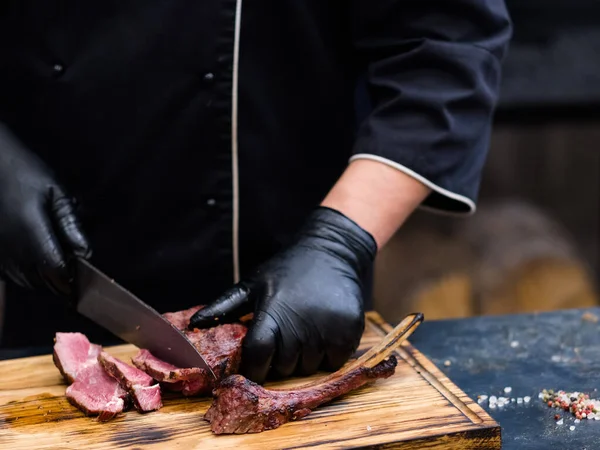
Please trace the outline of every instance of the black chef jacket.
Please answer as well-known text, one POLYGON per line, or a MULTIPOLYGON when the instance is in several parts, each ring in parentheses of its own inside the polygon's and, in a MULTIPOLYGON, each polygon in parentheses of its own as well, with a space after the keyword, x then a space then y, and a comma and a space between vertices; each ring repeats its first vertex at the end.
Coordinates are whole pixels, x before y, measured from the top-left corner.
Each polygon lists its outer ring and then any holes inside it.
MULTIPOLYGON (((474 211, 480 175, 488 145, 492 115, 497 97, 501 64, 512 29, 502 0, 244 0, 158 0, 4 0, 0 6, 0 119, 54 170, 59 181, 79 200, 81 221, 94 249, 93 263, 162 312, 209 302, 241 276, 285 245, 310 211, 320 202, 353 157, 384 162, 428 184, 435 190, 423 206, 464 214, 474 211), (355 95, 359 76, 366 78, 370 108, 357 123, 355 95)), ((99 342, 108 336, 53 298, 9 286, 2 346, 50 344, 55 331, 80 330, 99 342)))

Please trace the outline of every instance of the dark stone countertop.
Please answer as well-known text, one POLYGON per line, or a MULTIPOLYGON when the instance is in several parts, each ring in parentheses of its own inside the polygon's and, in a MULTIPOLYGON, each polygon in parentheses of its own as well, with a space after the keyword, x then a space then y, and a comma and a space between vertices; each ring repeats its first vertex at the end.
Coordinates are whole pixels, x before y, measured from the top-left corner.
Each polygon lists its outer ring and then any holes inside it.
MULTIPOLYGON (((490 409, 487 401, 481 404, 502 427, 503 450, 544 450, 552 448, 567 448, 571 450, 594 449, 600 448, 600 421, 582 420, 580 424, 574 424, 574 417, 569 413, 559 412, 564 418, 564 425, 557 425, 554 416, 559 411, 547 407, 537 395, 543 388, 585 392, 600 397, 600 392, 593 391, 600 387, 600 323, 582 319, 587 311, 600 319, 600 308, 586 310, 569 310, 549 313, 475 318, 441 321, 425 321, 412 337, 411 342, 429 358, 454 382, 473 399, 482 394, 510 397, 531 396, 531 402, 522 404, 512 403, 501 408, 490 409), (503 393, 506 386, 513 387, 510 394, 503 393), (574 432, 568 428, 575 425, 574 432)), ((12 351, 0 349, 0 359, 5 359, 51 352, 51 347, 12 351)))
POLYGON ((600 388, 600 323, 582 319, 587 311, 600 319, 600 308, 585 310, 568 310, 549 313, 475 318, 456 320, 424 322, 411 339, 412 343, 438 366, 444 373, 473 399, 482 394, 515 398, 530 396, 530 403, 511 403, 501 408, 490 409, 488 401, 482 402, 482 407, 501 425, 504 450, 544 450, 554 448, 585 449, 590 450, 600 448, 600 421, 581 420, 579 424, 574 423, 575 417, 571 414, 548 407, 538 396, 542 388, 589 393, 592 398, 600 397, 596 389, 600 388), (557 425, 553 416, 558 413, 564 418, 564 425, 557 425), (510 394, 504 393, 504 387, 513 387, 510 394), (569 430, 573 424, 576 430, 569 430))

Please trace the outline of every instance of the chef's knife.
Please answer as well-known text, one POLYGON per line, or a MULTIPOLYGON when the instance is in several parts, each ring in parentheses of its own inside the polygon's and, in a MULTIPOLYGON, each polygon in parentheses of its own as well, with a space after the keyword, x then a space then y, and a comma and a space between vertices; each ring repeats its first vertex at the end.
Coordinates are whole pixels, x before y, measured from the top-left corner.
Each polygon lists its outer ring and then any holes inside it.
POLYGON ((83 259, 77 257, 76 261, 77 311, 128 343, 133 344, 139 348, 148 350, 156 357, 181 368, 188 368, 197 367, 207 370, 213 378, 217 378, 202 356, 185 335, 156 311, 83 259))

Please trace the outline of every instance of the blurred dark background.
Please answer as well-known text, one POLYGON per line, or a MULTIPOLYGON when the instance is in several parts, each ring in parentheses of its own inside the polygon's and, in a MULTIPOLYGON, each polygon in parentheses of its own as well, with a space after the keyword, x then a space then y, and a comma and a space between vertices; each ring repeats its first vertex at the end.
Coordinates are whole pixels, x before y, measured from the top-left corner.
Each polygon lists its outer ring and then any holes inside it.
POLYGON ((430 318, 463 317, 472 315, 540 311, 599 304, 598 283, 600 276, 600 0, 506 0, 514 25, 513 41, 504 64, 501 97, 496 116, 489 157, 482 184, 478 211, 473 217, 456 219, 417 212, 382 253, 377 263, 375 304, 388 320, 397 320, 408 311, 421 310, 430 318))

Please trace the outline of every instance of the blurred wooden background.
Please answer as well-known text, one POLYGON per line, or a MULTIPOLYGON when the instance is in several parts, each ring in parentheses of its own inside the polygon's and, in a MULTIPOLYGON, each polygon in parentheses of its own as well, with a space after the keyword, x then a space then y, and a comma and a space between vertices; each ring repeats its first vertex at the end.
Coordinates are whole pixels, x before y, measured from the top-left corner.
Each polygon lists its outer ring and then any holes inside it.
POLYGON ((597 281, 600 270, 600 120, 574 123, 551 121, 534 124, 495 124, 490 153, 482 184, 478 211, 473 217, 456 219, 418 211, 381 253, 377 262, 375 286, 375 306, 388 320, 395 321, 410 311, 422 311, 428 319, 463 317, 475 315, 527 312, 586 306, 599 304, 597 281))

